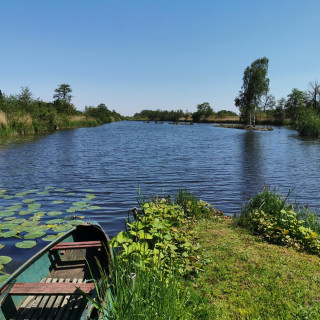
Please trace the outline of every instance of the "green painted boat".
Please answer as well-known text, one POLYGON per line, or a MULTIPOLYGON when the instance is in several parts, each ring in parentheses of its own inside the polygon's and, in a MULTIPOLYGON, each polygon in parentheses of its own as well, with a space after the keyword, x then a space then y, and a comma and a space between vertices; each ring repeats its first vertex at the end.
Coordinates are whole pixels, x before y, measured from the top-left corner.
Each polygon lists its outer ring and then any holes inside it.
POLYGON ((104 270, 109 270, 112 253, 108 243, 110 238, 97 223, 89 223, 80 225, 70 230, 36 254, 11 275, 0 287, 0 319, 54 319, 73 320, 94 318, 95 309, 82 294, 81 290, 85 292, 94 298, 96 293, 93 279, 99 282, 101 274, 99 270, 99 262, 104 270))

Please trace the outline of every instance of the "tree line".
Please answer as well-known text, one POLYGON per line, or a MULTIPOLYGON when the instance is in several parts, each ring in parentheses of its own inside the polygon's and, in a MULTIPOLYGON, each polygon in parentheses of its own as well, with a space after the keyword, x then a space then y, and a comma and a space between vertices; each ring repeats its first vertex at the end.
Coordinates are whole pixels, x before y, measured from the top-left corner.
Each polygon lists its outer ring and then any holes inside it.
POLYGON ((183 111, 182 109, 174 110, 168 111, 170 110, 152 110, 146 109, 134 114, 133 119, 138 120, 163 121, 175 121, 175 122, 183 120, 198 122, 211 117, 221 117, 236 116, 238 115, 234 112, 226 110, 222 110, 218 112, 214 112, 214 111, 208 102, 204 102, 197 105, 197 111, 192 113, 188 111, 183 111))
POLYGON ((242 121, 247 125, 251 126, 255 126, 256 122, 257 114, 264 113, 267 117, 275 119, 279 124, 283 124, 287 118, 293 126, 301 135, 320 136, 320 84, 316 81, 310 82, 307 91, 302 91, 296 88, 292 89, 291 93, 287 94, 287 98, 280 98, 277 102, 274 96, 269 93, 269 85, 270 79, 267 77, 269 60, 265 57, 253 61, 252 64, 245 69, 243 77, 243 84, 239 93, 235 100, 235 105, 239 108, 242 121))
POLYGON ((96 107, 86 107, 84 112, 77 110, 72 102, 72 90, 70 85, 63 83, 54 90, 53 101, 47 102, 40 99, 35 99, 29 87, 21 87, 20 93, 16 95, 7 95, 0 91, 0 111, 5 114, 7 123, 0 122, 0 134, 11 133, 20 133, 43 132, 55 130, 63 128, 82 126, 91 126, 115 121, 122 120, 122 116, 113 110, 111 111, 107 108, 105 104, 101 104, 96 107))

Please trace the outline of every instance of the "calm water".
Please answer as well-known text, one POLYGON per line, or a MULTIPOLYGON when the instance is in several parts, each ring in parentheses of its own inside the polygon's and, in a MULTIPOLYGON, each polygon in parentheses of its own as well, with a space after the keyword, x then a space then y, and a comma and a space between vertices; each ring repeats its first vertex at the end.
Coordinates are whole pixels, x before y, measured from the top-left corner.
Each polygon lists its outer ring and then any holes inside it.
MULTIPOLYGON (((64 192, 51 192, 47 197, 47 202, 43 201, 42 210, 50 210, 46 203, 68 197, 71 202, 79 200, 89 193, 97 195, 92 203, 102 208, 93 212, 84 212, 87 218, 99 221, 111 237, 124 227, 123 217, 127 216, 128 210, 137 204, 137 187, 147 197, 152 194, 175 193, 181 188, 186 188, 229 215, 238 212, 243 202, 262 188, 264 184, 274 187, 278 187, 280 192, 286 193, 294 188, 292 195, 301 203, 316 209, 320 207, 320 194, 318 190, 320 183, 320 140, 300 139, 296 132, 284 127, 276 127, 270 132, 252 132, 214 127, 210 124, 198 124, 190 126, 133 122, 120 122, 93 128, 87 128, 58 132, 48 135, 23 138, 7 141, 0 141, 0 189, 7 189, 10 194, 31 189, 45 190, 45 187, 63 188, 64 192)), ((0 206, 7 206, 6 200, 0 200, 0 206)), ((15 260, 24 259, 16 256, 15 260)))

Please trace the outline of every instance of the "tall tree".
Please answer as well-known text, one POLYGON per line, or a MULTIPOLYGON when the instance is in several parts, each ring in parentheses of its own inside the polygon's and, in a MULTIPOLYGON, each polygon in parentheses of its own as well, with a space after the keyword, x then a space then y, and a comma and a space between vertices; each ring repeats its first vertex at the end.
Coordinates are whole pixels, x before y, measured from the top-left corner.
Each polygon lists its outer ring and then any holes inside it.
POLYGON ((70 94, 72 90, 69 84, 61 84, 56 90, 55 88, 55 93, 53 96, 54 100, 55 98, 54 105, 59 113, 74 114, 76 110, 75 109, 73 105, 71 103, 72 95, 70 94))
POLYGON ((72 90, 69 84, 61 84, 56 90, 55 88, 55 93, 53 97, 56 100, 61 100, 61 101, 70 103, 71 101, 72 95, 70 94, 72 91, 72 90))
POLYGON ((246 124, 255 126, 256 112, 259 106, 262 96, 268 94, 269 83, 269 79, 267 78, 268 66, 268 59, 264 57, 254 61, 251 65, 246 68, 244 72, 242 89, 239 93, 238 97, 235 98, 235 105, 239 108, 242 118, 246 124))
POLYGON ((294 122, 296 121, 300 110, 302 110, 306 105, 307 101, 307 97, 305 93, 295 88, 294 88, 290 94, 289 93, 288 98, 285 105, 285 110, 286 116, 292 120, 294 122))

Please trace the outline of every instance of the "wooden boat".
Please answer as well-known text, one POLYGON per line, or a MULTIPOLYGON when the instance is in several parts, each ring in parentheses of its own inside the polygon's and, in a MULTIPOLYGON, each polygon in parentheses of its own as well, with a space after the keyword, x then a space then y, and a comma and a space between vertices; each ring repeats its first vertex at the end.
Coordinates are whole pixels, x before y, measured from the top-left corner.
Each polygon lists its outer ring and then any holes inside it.
POLYGON ((78 288, 94 297, 96 293, 92 277, 98 282, 100 277, 99 267, 97 261, 98 260, 104 270, 108 270, 112 253, 108 244, 109 238, 99 225, 94 223, 80 225, 72 229, 47 246, 25 263, 0 286, 0 319, 74 319, 87 319, 92 316, 94 309, 78 288))

